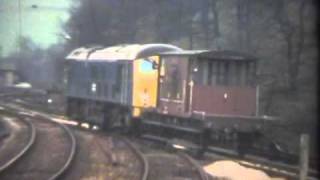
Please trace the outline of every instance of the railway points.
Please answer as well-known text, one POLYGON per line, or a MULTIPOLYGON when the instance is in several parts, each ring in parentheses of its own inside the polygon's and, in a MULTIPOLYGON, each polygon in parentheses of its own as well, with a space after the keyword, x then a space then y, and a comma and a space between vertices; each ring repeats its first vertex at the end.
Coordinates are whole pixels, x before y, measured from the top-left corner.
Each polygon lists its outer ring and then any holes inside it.
MULTIPOLYGON (((270 163, 273 161, 261 161, 261 158, 256 158, 252 157, 248 159, 241 159, 237 156, 237 152, 231 151, 227 149, 209 146, 210 153, 205 153, 212 155, 216 157, 220 156, 220 160, 229 159, 234 161, 246 167, 248 167, 261 170, 271 175, 281 175, 290 179, 295 179, 297 176, 297 167, 287 166, 285 162, 283 166, 278 166, 277 163, 270 163)), ((63 117, 53 114, 55 113, 42 112, 35 108, 34 103, 31 107, 27 104, 33 101, 28 102, 23 100, 23 98, 18 101, 10 101, 13 103, 7 103, 9 109, 17 109, 19 115, 24 116, 29 118, 33 118, 39 116, 56 121, 74 126, 73 129, 79 129, 78 123, 74 121, 70 121, 67 117, 63 117)), ((178 143, 182 141, 172 140, 166 142, 162 137, 158 137, 153 135, 150 139, 154 140, 156 138, 158 142, 162 142, 162 144, 175 144, 178 146, 183 147, 182 150, 191 148, 187 145, 178 143)), ((79 165, 78 164, 84 163, 79 161, 71 166, 71 170, 66 173, 67 174, 64 178, 72 177, 69 173, 74 171, 78 171, 82 169, 87 169, 85 166, 79 169, 75 168, 79 165)), ((97 147, 94 149, 100 149, 100 152, 104 150, 101 147, 105 146, 99 141, 92 145, 92 147, 97 147)), ((151 164, 148 157, 149 176, 148 177, 152 176, 152 162, 151 164)), ((313 179, 313 176, 318 173, 310 169, 310 175, 309 179, 313 179)), ((108 158, 115 160, 111 160, 111 164, 117 164, 117 158, 108 158)), ((96 133, 101 131, 92 131, 88 129, 84 131, 96 133)), ((123 172, 122 176, 129 176, 127 172, 123 172)), ((96 168, 92 168, 89 172, 100 172, 93 170, 96 168)), ((76 139, 83 135, 77 134, 76 139)), ((87 148, 88 144, 84 146, 81 149, 87 148)), ((90 154, 86 151, 81 154, 90 154)), ((196 147, 192 149, 202 149, 196 147)), ((198 178, 201 173, 198 172, 198 178)), ((108 152, 104 151, 105 154, 108 154, 108 152)), ((105 155, 108 156, 113 157, 112 155, 105 155)), ((6 109, 6 106, 1 106, 6 109)), ((144 151, 142 154, 146 154, 144 151)), ((74 159, 77 162, 77 158, 74 159)), ((115 170, 111 170, 112 173, 115 170)), ((142 136, 147 136, 146 134, 142 136)), ((191 169, 196 169, 195 167, 191 169)), ((136 173, 140 174, 141 177, 141 173, 136 173)), ((177 154, 173 154, 177 156, 177 154)))
POLYGON ((86 129, 78 127, 73 127, 75 134, 79 147, 76 153, 75 160, 73 165, 71 169, 66 175, 63 179, 88 179, 92 178, 101 179, 115 179, 120 178, 122 179, 145 180, 144 176, 145 172, 144 167, 147 167, 141 159, 140 155, 136 154, 137 152, 129 145, 127 143, 123 138, 116 137, 99 132, 86 129))

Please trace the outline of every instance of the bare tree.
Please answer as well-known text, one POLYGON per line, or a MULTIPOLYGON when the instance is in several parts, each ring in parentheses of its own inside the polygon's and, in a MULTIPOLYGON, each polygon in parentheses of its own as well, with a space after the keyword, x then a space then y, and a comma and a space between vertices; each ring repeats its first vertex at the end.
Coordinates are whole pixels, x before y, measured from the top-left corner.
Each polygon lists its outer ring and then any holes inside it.
POLYGON ((238 35, 238 39, 239 43, 238 45, 240 50, 242 51, 249 52, 250 50, 251 39, 250 36, 250 15, 251 17, 250 11, 251 13, 250 7, 252 3, 250 0, 237 0, 237 17, 238 35))
POLYGON ((285 0, 281 0, 283 1, 278 1, 278 7, 275 18, 279 24, 279 30, 283 37, 286 44, 286 54, 287 66, 288 76, 287 80, 288 84, 288 88, 292 91, 295 91, 297 88, 297 83, 298 83, 297 79, 299 75, 299 71, 301 63, 301 55, 303 51, 304 47, 304 19, 304 14, 307 0, 303 0, 295 3, 297 3, 299 7, 298 14, 298 23, 294 24, 289 18, 288 11, 290 11, 284 7, 286 7, 285 0))

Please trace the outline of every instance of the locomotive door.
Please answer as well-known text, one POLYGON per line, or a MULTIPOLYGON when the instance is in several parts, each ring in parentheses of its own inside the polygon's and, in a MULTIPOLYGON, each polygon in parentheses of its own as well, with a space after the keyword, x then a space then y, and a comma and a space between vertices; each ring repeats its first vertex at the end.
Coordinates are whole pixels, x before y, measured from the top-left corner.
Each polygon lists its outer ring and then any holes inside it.
POLYGON ((159 106, 163 113, 166 113, 174 115, 185 115, 185 111, 187 110, 186 103, 187 83, 188 83, 187 79, 188 69, 188 61, 186 57, 178 56, 164 56, 161 61, 160 80, 160 97, 159 106))

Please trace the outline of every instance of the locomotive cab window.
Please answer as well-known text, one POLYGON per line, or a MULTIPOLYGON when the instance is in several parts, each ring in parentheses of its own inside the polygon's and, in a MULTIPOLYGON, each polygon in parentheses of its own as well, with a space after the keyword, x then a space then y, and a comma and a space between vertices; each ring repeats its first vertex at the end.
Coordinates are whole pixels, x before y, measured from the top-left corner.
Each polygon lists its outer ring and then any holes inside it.
POLYGON ((152 72, 154 70, 154 66, 152 61, 147 59, 143 59, 141 63, 140 64, 140 71, 145 73, 150 72, 152 72))

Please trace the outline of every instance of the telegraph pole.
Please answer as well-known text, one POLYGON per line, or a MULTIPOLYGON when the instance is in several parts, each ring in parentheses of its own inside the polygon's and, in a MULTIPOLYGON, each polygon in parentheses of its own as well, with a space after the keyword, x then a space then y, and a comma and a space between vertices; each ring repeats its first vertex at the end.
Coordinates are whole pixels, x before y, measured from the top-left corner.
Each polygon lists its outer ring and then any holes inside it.
POLYGON ((18 0, 18 52, 20 57, 21 51, 21 43, 22 27, 21 12, 21 0, 18 0))

